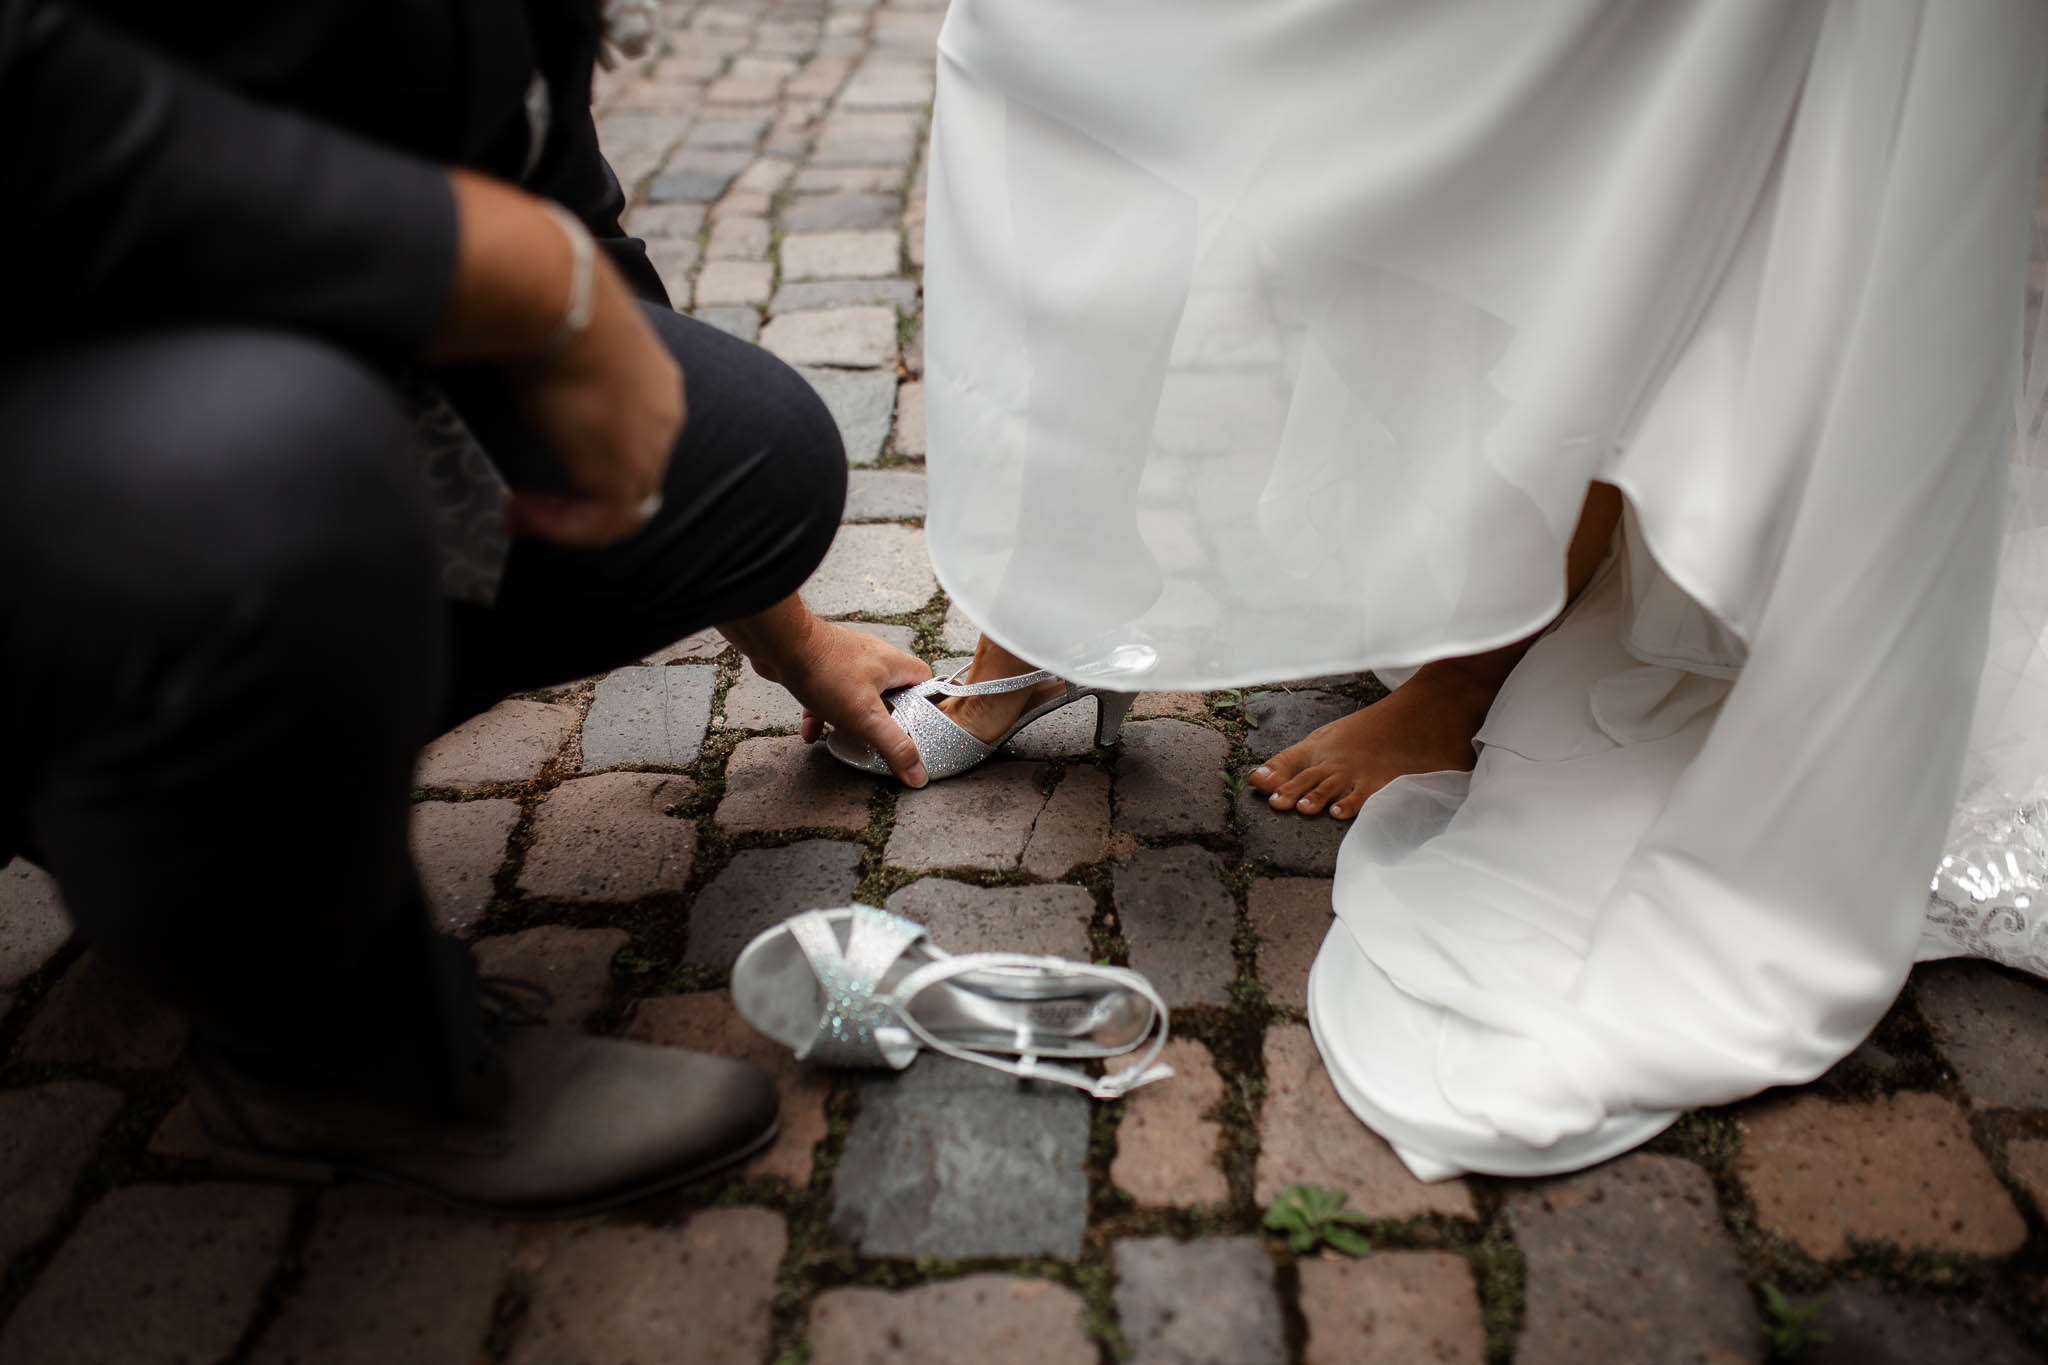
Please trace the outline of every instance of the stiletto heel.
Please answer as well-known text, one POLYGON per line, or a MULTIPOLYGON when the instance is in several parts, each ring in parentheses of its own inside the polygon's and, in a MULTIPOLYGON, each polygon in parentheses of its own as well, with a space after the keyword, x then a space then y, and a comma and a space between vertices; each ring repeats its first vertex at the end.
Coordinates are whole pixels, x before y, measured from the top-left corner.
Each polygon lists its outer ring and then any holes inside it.
MULTIPOLYGON (((1086 697, 1097 698, 1096 744, 1114 744, 1136 695, 1080 686, 1044 670, 977 684, 956 682, 964 668, 946 679, 935 678, 887 695, 892 718, 913 739, 930 780, 957 775, 978 766, 1033 722, 1086 697), (930 698, 996 695, 1027 690, 1048 682, 1061 682, 1062 693, 1028 710, 994 743, 985 743, 942 712, 930 698)), ((845 731, 835 731, 828 737, 827 750, 843 763, 878 776, 891 776, 889 765, 869 744, 845 731)))
POLYGON ((1097 691, 1098 714, 1096 722, 1095 743, 1098 747, 1105 747, 1115 744, 1118 740, 1121 728, 1136 698, 1136 694, 1097 691))

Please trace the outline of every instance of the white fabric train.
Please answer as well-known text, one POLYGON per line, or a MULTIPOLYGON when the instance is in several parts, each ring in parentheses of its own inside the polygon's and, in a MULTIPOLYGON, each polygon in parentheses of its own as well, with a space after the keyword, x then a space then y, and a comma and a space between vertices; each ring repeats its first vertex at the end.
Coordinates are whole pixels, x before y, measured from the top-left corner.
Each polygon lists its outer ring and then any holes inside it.
MULTIPOLYGON (((1401 779, 1368 802, 1340 852, 1333 928, 1311 975, 1310 1021, 1339 1093, 1423 1175, 1571 1170, 1647 1139, 1683 1110, 1814 1077, 1856 1045, 1909 970, 1964 764, 2001 549, 2006 483, 2048 20, 2039 0, 1117 0, 955 0, 942 37, 930 194, 927 331, 932 560, 949 595, 1004 645, 1061 675, 1115 688, 1199 688, 1421 662, 1520 639, 1559 609, 1562 552, 1589 479, 1618 484, 1630 503, 1617 556, 1514 675, 1486 723, 1477 771, 1401 779)), ((2010 759, 2048 716, 2037 689, 2005 686, 2038 652, 2041 601, 2013 578, 2044 555, 2008 552, 2005 624, 1979 729, 2010 759)), ((1991 762, 1968 775, 1993 804, 2016 769, 1991 762)))

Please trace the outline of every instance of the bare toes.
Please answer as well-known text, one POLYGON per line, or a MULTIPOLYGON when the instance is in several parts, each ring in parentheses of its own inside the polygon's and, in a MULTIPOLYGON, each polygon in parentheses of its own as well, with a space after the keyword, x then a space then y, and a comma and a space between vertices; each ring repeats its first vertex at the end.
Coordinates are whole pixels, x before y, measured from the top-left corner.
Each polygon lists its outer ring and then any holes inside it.
POLYGON ((1257 790, 1271 794, 1298 775, 1305 759, 1297 755, 1294 748, 1290 748, 1270 758, 1249 773, 1247 777, 1248 784, 1257 790))
POLYGON ((1272 804, 1278 809, 1291 809, 1300 798, 1331 777, 1335 771, 1327 765, 1318 764, 1294 775, 1276 788, 1271 795, 1272 804))
POLYGON ((1295 808, 1302 813, 1313 815, 1321 812, 1325 805, 1348 789, 1352 781, 1346 774, 1333 772, 1298 799, 1295 808))

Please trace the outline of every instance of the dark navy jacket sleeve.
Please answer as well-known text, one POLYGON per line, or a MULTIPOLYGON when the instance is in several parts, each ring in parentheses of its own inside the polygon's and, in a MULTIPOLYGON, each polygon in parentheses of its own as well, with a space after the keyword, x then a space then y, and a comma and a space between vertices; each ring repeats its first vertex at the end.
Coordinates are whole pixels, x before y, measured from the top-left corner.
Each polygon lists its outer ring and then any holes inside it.
POLYGON ((226 323, 273 325, 308 332, 383 359, 406 360, 420 353, 438 322, 448 293, 456 240, 455 208, 441 168, 358 137, 313 118, 246 98, 57 0, 0 0, 0 253, 18 287, 0 314, 0 351, 32 349, 71 337, 139 326, 226 323))

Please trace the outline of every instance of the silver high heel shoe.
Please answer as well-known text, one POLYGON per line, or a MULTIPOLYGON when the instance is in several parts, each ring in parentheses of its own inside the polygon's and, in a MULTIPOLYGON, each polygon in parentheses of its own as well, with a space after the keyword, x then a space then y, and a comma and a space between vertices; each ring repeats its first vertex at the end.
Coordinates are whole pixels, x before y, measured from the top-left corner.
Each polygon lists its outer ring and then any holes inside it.
MULTIPOLYGON (((954 681, 967 670, 963 668, 947 678, 935 678, 886 695, 893 720, 912 738, 931 781, 958 775, 978 766, 1033 722, 1085 697, 1095 697, 1099 703, 1094 742, 1099 746, 1115 743, 1136 695, 1083 686, 1062 680, 1046 670, 971 685, 954 681), (1047 681, 1062 681, 1063 693, 1027 710, 994 744, 985 743, 953 721, 930 699, 935 696, 986 696, 1027 690, 1047 681)), ((829 752, 837 759, 864 772, 886 777, 892 774, 887 763, 868 743, 847 731, 836 730, 826 739, 829 752)))

